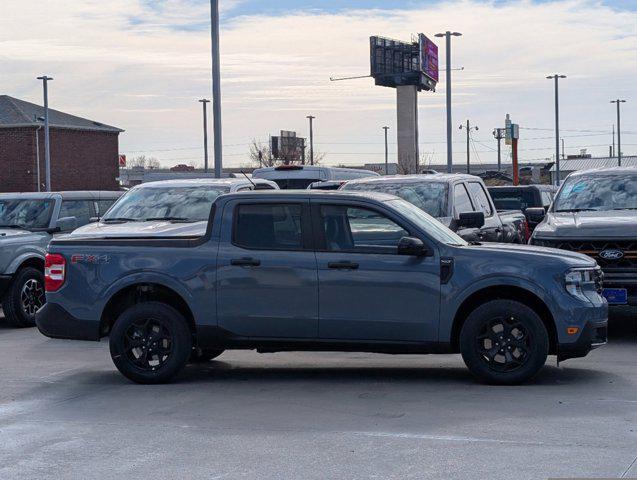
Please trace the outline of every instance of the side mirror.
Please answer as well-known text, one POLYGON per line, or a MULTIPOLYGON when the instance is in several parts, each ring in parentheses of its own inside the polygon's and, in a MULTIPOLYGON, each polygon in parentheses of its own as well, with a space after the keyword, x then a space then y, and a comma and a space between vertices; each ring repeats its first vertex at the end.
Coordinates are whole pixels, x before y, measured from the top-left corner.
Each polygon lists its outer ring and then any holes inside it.
POLYGON ((402 237, 398 244, 398 255, 417 256, 425 256, 429 253, 424 243, 419 238, 411 237, 402 237))
POLYGON ((72 231, 76 229, 78 224, 77 219, 74 215, 69 217, 63 217, 58 219, 56 223, 56 230, 59 232, 68 232, 72 231))
POLYGON ((466 212, 459 214, 458 223, 458 228, 482 228, 485 223, 485 218, 483 212, 466 212))
POLYGON ((90 217, 89 219, 89 223, 94 223, 99 221, 100 219, 100 217, 90 217))
POLYGON ((541 223, 544 219, 546 215, 546 210, 542 207, 533 207, 525 209, 525 213, 530 223, 541 223))

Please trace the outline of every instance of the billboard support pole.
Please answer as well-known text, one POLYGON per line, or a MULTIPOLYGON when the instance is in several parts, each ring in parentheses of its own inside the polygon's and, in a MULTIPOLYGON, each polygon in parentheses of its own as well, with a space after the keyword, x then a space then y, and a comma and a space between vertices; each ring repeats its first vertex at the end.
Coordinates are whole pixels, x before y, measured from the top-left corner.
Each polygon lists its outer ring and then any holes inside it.
POLYGON ((222 174, 222 132, 221 109, 220 47, 219 46, 219 9, 218 0, 211 0, 211 32, 212 54, 212 76, 213 110, 214 148, 214 166, 216 178, 221 178, 222 174))
POLYGON ((385 176, 389 175, 388 156, 388 131, 390 127, 384 125, 383 130, 384 128, 385 146, 385 176))

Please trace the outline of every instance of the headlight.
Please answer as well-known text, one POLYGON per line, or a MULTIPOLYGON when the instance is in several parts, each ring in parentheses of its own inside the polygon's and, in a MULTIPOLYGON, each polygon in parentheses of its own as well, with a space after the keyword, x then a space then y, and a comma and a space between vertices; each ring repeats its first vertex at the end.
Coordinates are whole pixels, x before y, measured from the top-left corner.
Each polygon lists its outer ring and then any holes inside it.
POLYGON ((594 269, 571 269, 565 275, 565 286, 568 293, 581 300, 588 302, 589 298, 585 294, 584 290, 595 290, 594 269))

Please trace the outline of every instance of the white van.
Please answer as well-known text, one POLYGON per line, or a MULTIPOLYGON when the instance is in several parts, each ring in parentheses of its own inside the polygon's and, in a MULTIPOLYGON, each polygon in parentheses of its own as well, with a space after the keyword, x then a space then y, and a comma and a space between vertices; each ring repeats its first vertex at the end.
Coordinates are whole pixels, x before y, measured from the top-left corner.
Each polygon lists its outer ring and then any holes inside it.
POLYGON ((373 171, 358 169, 317 166, 295 165, 281 165, 283 166, 260 168, 253 171, 253 178, 258 178, 270 180, 275 182, 279 185, 280 189, 305 189, 311 184, 316 182, 335 181, 343 181, 368 177, 379 176, 379 174, 373 171))

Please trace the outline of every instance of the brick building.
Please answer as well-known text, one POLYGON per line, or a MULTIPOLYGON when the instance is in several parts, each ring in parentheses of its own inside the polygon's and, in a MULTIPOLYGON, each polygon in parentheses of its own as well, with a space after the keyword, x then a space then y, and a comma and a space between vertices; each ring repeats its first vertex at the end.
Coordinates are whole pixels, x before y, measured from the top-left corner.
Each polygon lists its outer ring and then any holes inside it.
MULTIPOLYGON (((74 190, 118 190, 117 178, 119 174, 118 155, 118 136, 123 130, 97 122, 49 109, 51 172, 51 186, 53 191, 74 190)), ((41 191, 45 188, 45 156, 43 119, 44 115, 44 107, 4 95, 0 95, 0 192, 11 192, 20 191, 27 192, 38 191, 38 156, 41 191)))

